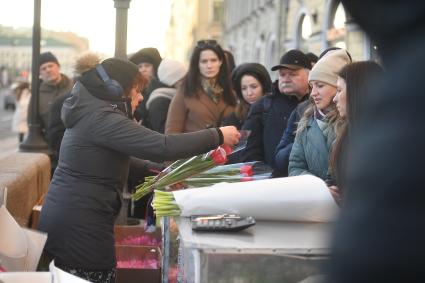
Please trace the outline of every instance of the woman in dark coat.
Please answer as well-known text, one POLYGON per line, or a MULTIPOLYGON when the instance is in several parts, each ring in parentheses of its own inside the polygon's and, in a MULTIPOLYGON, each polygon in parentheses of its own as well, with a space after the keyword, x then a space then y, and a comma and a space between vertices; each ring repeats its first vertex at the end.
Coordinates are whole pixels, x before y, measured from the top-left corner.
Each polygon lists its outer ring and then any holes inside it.
POLYGON ((264 95, 271 93, 272 83, 270 76, 265 67, 258 63, 245 63, 238 66, 232 73, 232 83, 238 99, 238 104, 236 107, 235 112, 223 121, 223 125, 233 125, 240 129, 245 121, 251 105, 260 99, 264 95))
POLYGON ((40 218, 39 229, 49 234, 45 249, 45 256, 54 259, 57 266, 76 275, 93 282, 114 282, 116 265, 114 246, 113 227, 115 218, 120 210, 122 197, 121 192, 128 174, 130 156, 157 161, 171 160, 188 157, 208 151, 223 143, 232 144, 238 142, 239 134, 234 127, 212 128, 193 133, 180 135, 163 135, 141 126, 129 118, 142 98, 140 92, 146 84, 136 65, 126 60, 110 58, 83 74, 74 87, 70 98, 65 101, 62 110, 62 116, 66 129, 61 145, 59 161, 47 194, 40 218))

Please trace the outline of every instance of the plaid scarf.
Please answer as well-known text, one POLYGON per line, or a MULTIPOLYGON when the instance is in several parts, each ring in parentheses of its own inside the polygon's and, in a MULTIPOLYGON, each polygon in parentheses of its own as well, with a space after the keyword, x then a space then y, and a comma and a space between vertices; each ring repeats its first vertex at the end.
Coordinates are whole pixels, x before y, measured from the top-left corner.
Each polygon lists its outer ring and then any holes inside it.
POLYGON ((207 95, 211 98, 214 103, 218 104, 222 95, 223 91, 223 88, 217 83, 215 79, 213 79, 209 80, 202 77, 201 80, 201 84, 202 88, 207 95))

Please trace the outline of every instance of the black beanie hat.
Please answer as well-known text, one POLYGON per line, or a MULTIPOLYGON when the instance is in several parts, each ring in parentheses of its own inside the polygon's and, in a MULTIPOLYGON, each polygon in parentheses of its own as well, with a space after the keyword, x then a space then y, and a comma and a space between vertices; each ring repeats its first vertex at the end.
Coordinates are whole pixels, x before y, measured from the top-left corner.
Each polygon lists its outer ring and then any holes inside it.
POLYGON ((317 63, 318 59, 319 59, 317 55, 311 52, 305 54, 308 58, 310 62, 312 65, 316 63, 317 63))
POLYGON ((271 92, 272 82, 269 74, 266 68, 262 64, 256 63, 243 63, 235 68, 232 74, 232 80, 233 86, 236 92, 239 99, 244 99, 241 90, 241 80, 244 75, 250 75, 254 77, 261 83, 262 87, 264 93, 268 93, 271 92))
POLYGON ((138 72, 138 66, 131 62, 130 61, 117 58, 109 58, 104 60, 101 64, 110 78, 116 80, 122 87, 124 91, 132 86, 133 81, 138 72))
POLYGON ((159 65, 162 60, 162 59, 157 49, 152 47, 148 47, 150 48, 144 48, 135 53, 131 56, 129 58, 130 61, 137 65, 141 64, 142 63, 151 63, 154 67, 155 70, 157 70, 159 65))
POLYGON ((59 67, 60 65, 56 57, 50 52, 43 52, 45 53, 41 53, 40 56, 39 66, 40 66, 48 62, 52 62, 57 64, 59 67))

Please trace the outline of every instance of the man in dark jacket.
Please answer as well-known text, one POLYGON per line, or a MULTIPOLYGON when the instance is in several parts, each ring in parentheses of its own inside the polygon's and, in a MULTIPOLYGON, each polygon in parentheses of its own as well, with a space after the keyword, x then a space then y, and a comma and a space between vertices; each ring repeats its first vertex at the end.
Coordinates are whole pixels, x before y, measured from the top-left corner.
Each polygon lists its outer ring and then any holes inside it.
MULTIPOLYGON (((44 137, 47 143, 50 144, 49 138, 46 132, 49 122, 51 107, 55 100, 67 93, 72 87, 73 81, 65 75, 60 73, 60 65, 56 57, 50 52, 45 52, 40 55, 40 71, 41 83, 39 89, 39 103, 38 107, 39 111, 39 115, 37 118, 41 128, 44 137)), ((31 99, 28 111, 31 112, 33 100, 31 99)), ((31 113, 29 113, 28 117, 30 117, 31 113)))
MULTIPOLYGON (((59 156, 60 147, 65 130, 66 129, 61 118, 61 111, 64 101, 71 96, 71 89, 63 95, 58 96, 53 102, 51 106, 49 118, 48 123, 46 130, 46 134, 48 145, 50 150, 50 154, 52 165, 52 177, 54 171, 56 168, 59 156)), ((76 59, 75 66, 75 71, 76 79, 80 77, 83 73, 87 71, 94 65, 100 63, 101 59, 96 53, 91 52, 87 52, 82 54, 76 59)))
POLYGON ((311 68, 311 64, 307 56, 302 52, 298 50, 290 50, 281 57, 280 64, 273 67, 272 71, 278 70, 279 74, 278 80, 273 83, 271 95, 266 95, 252 105, 245 123, 244 130, 251 130, 246 147, 242 155, 243 161, 263 161, 273 167, 275 149, 282 136, 283 132, 286 128, 288 119, 291 113, 298 104, 308 98, 309 91, 308 80, 308 73, 311 68))
POLYGON ((423 69, 425 65, 425 2, 418 0, 395 0, 390 2, 382 0, 358 0, 354 1, 342 0, 348 12, 378 46, 386 69, 386 74, 383 80, 374 82, 375 88, 365 94, 366 103, 359 113, 359 121, 349 121, 352 128, 346 176, 344 183, 345 192, 341 212, 340 220, 337 224, 332 259, 330 263, 331 278, 325 282, 342 282, 346 283, 359 282, 425 282, 425 243, 425 189, 424 161, 425 157, 424 106, 425 102, 423 69))

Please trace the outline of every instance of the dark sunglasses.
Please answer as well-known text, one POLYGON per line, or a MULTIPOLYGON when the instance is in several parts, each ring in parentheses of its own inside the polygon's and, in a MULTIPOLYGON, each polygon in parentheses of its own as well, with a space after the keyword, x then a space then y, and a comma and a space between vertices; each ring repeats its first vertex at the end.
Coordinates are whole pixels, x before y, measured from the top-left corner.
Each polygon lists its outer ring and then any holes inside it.
POLYGON ((219 45, 217 41, 215 40, 199 40, 198 42, 197 40, 197 44, 196 47, 199 48, 212 47, 214 48, 218 46, 219 45))

